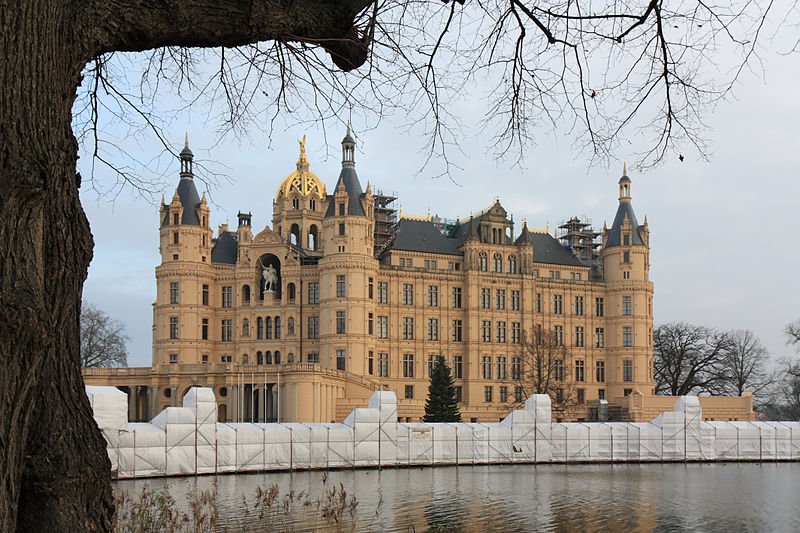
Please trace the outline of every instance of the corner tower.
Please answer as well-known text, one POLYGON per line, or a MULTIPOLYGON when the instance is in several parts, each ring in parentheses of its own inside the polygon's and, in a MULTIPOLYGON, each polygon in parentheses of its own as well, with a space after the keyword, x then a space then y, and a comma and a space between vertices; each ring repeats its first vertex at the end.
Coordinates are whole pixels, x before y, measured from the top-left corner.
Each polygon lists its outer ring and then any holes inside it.
POLYGON ((631 182, 625 165, 619 183, 619 205, 611 228, 604 227, 602 252, 606 290, 605 304, 606 326, 606 352, 610 361, 609 390, 610 397, 628 395, 636 388, 645 395, 653 394, 653 316, 652 311, 653 285, 649 278, 649 230, 646 218, 644 224, 639 225, 632 206, 631 182))
POLYGON ((374 288, 378 271, 378 262, 374 256, 374 206, 370 185, 363 193, 355 167, 355 142, 348 128, 342 143, 342 168, 333 194, 329 196, 323 224, 324 257, 319 261, 320 291, 320 363, 324 366, 361 375, 366 374, 368 354, 374 349, 374 337, 370 332, 375 311, 374 288))

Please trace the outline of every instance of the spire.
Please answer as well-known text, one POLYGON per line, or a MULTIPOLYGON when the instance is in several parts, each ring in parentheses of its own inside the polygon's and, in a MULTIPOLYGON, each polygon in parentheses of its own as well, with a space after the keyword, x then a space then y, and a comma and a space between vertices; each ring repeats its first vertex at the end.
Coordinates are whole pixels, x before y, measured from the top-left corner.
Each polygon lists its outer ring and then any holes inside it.
MULTIPOLYGON (((643 245, 644 243, 639 231, 639 225, 634 212, 631 201, 631 181, 627 174, 627 168, 624 164, 623 175, 619 181, 619 205, 615 217, 611 226, 608 230, 608 239, 604 246, 607 248, 626 244, 622 234, 623 225, 630 224, 630 237, 629 242, 633 245, 643 245)), ((604 231, 607 229, 604 223, 604 231)))
POLYGON ((355 141, 351 134, 350 125, 348 122, 346 134, 342 141, 342 167, 355 167, 355 162, 354 154, 355 150, 355 141))
POLYGON ((626 161, 624 161, 623 164, 623 171, 622 176, 625 177, 627 176, 627 168, 626 161))
POLYGON ((188 136, 188 132, 186 132, 185 137, 185 142, 183 150, 180 153, 181 166, 180 177, 192 179, 193 177, 192 165, 193 163, 193 153, 189 147, 188 136))
MULTIPOLYGON (((360 183, 356 172, 354 155, 355 151, 355 141, 352 137, 349 124, 346 133, 342 141, 342 166, 335 190, 338 193, 341 186, 348 196, 347 209, 347 215, 366 216, 366 212, 363 203, 363 197, 364 193, 360 183)), ((336 206, 336 202, 330 202, 325 216, 328 217, 334 216, 338 211, 336 206)))
POLYGON ((523 225, 519 237, 515 240, 514 244, 518 246, 523 245, 532 244, 530 232, 527 223, 526 217, 523 217, 523 225))
POLYGON ((625 162, 623 165, 623 174, 618 183, 619 185, 619 200, 621 203, 624 202, 630 203, 631 199, 631 181, 627 174, 627 166, 625 162))
POLYGON ((298 140, 299 144, 299 157, 296 164, 298 172, 307 172, 309 168, 309 163, 306 154, 306 135, 304 135, 302 139, 298 140))

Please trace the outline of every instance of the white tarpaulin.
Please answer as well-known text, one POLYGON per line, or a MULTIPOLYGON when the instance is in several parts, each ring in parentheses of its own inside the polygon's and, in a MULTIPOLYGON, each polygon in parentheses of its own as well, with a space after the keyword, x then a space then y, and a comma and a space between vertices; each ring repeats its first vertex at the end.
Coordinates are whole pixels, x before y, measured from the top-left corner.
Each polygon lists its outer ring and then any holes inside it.
POLYGON ((86 387, 99 428, 107 440, 113 475, 124 478, 213 473, 324 468, 458 464, 548 463, 634 461, 755 460, 800 460, 800 422, 703 422, 698 398, 684 397, 677 401, 674 411, 662 413, 650 423, 601 422, 551 423, 551 404, 548 396, 536 395, 527 400, 524 409, 514 410, 501 423, 397 423, 397 400, 392 392, 378 391, 369 399, 369 407, 354 409, 342 424, 269 423, 217 423, 217 404, 212 389, 192 387, 183 399, 183 407, 168 407, 148 423, 128 423, 127 395, 112 387, 86 387))

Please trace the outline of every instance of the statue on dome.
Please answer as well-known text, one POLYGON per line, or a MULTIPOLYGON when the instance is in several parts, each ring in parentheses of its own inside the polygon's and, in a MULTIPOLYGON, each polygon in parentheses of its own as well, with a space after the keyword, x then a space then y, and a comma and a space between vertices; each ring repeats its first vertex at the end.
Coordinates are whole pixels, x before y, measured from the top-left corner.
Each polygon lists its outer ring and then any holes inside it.
POLYGON ((306 135, 304 135, 302 139, 298 140, 300 147, 300 158, 304 160, 305 158, 306 160, 306 135))

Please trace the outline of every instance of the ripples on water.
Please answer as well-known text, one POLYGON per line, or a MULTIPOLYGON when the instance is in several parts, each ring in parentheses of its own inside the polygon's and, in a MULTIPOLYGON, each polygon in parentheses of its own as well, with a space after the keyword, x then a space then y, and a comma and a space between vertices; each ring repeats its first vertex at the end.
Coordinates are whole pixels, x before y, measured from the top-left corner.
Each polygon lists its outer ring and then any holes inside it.
MULTIPOLYGON (((800 463, 719 463, 705 464, 535 465, 454 467, 342 471, 329 471, 326 483, 340 485, 358 500, 356 531, 700 531, 718 532, 763 531, 789 532, 800 531, 800 463)), ((323 472, 294 472, 125 481, 117 482, 115 488, 137 494, 145 484, 157 489, 166 486, 177 502, 185 502, 190 492, 215 491, 222 524, 230 530, 246 528, 242 511, 242 497, 253 498, 257 486, 279 485, 281 493, 307 491, 314 499, 323 496, 323 472)), ((299 520, 285 525, 292 530, 308 530, 299 520)))

